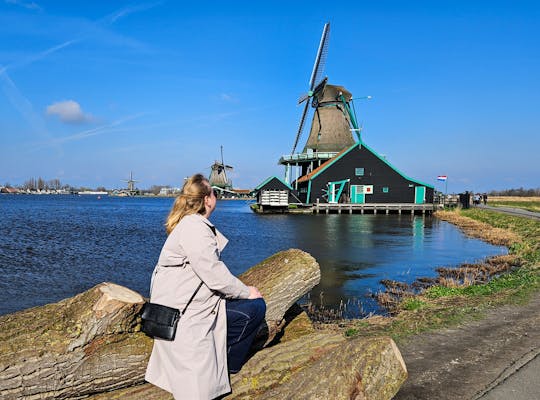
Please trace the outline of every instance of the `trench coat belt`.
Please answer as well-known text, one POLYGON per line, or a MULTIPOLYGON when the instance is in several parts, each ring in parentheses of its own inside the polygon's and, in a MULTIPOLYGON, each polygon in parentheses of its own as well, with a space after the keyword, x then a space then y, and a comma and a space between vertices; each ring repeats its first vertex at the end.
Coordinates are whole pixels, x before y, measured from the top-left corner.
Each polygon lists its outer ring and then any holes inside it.
POLYGON ((178 267, 181 268, 179 267, 184 267, 189 264, 191 263, 188 261, 185 262, 181 264, 171 265, 159 265, 157 266, 168 268, 178 267))

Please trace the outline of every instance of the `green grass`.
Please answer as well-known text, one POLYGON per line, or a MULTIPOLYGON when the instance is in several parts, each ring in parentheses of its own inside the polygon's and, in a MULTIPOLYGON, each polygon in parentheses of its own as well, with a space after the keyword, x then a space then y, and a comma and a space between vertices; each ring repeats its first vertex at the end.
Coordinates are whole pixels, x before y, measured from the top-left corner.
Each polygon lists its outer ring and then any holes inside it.
POLYGON ((536 201, 511 201, 495 200, 497 201, 492 201, 488 203, 490 206, 497 207, 505 207, 518 208, 534 212, 540 212, 540 202, 536 201))
POLYGON ((495 278, 486 284, 463 287, 452 288, 439 286, 435 286, 428 289, 425 294, 429 298, 437 298, 449 296, 487 296, 499 293, 503 291, 512 292, 521 296, 525 296, 530 293, 536 290, 540 287, 540 277, 537 271, 524 268, 520 268, 514 271, 495 278))
POLYGON ((484 222, 495 227, 512 231, 521 236, 522 240, 510 246, 509 250, 511 254, 515 254, 522 258, 526 262, 532 264, 540 263, 540 221, 533 219, 508 215, 493 211, 478 209, 473 209, 461 210, 461 214, 479 221, 484 222))
POLYGON ((427 304, 423 301, 417 298, 406 298, 402 303, 402 308, 406 310, 412 311, 417 310, 424 308, 427 304))

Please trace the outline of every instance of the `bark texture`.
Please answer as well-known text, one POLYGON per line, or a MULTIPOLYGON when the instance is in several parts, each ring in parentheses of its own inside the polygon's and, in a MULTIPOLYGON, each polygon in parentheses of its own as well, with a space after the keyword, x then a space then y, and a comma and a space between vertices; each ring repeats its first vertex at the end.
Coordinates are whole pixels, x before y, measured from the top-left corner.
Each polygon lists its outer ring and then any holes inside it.
MULTIPOLYGON (((387 337, 361 338, 348 340, 345 344, 335 348, 331 348, 321 357, 293 375, 285 382, 259 396, 259 400, 282 399, 309 400, 388 400, 393 398, 407 377, 407 372, 405 364, 398 349, 393 340, 387 337)), ((250 397, 239 397, 246 400, 250 397)), ((305 341, 305 338, 297 340, 305 341)))
POLYGON ((240 278, 245 284, 257 286, 263 295, 267 305, 265 320, 268 328, 266 343, 270 342, 283 327, 286 321, 283 316, 296 302, 300 298, 320 282, 320 268, 316 260, 309 254, 297 249, 290 249, 272 256, 243 273, 240 278))
POLYGON ((135 336, 138 324, 137 317, 144 300, 141 295, 121 286, 110 283, 103 283, 77 296, 55 303, 0 317, 0 398, 5 399, 61 399, 87 395, 95 392, 96 387, 107 390, 123 387, 128 382, 142 376, 153 341, 141 334, 135 336))
MULTIPOLYGON (((389 400, 395 395, 407 376, 407 371, 400 353, 392 340, 386 337, 348 339, 338 334, 315 333, 264 349, 253 356, 238 374, 231 376, 233 393, 225 398, 229 400, 272 400, 276 399, 389 400)), ((146 399, 151 400, 173 400, 170 394, 150 384, 145 384, 92 397, 91 400, 121 399, 126 400, 146 399)))

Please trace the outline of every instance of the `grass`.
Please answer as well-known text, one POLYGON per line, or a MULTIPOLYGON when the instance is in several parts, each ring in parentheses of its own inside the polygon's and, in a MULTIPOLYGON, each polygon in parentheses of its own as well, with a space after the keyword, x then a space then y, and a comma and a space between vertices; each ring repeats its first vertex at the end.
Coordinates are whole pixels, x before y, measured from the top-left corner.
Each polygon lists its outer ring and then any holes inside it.
MULTIPOLYGON (((497 273, 485 283, 479 284, 466 280, 440 280, 439 282, 451 282, 447 285, 439 284, 430 287, 418 295, 405 297, 398 305, 398 311, 392 318, 378 317, 350 321, 342 325, 345 336, 361 336, 388 335, 398 342, 419 333, 457 325, 469 320, 481 318, 486 309, 499 305, 522 303, 540 289, 540 222, 520 217, 506 215, 492 211, 480 209, 437 212, 439 217, 458 225, 468 235, 480 238, 487 241, 508 246, 510 255, 506 256, 516 266, 509 272, 497 273)), ((391 282, 386 287, 396 287, 400 284, 391 282)))
POLYGON ((495 207, 508 207, 524 209, 529 211, 536 212, 540 212, 540 197, 527 197, 500 196, 496 197, 490 197, 488 200, 488 205, 495 207))

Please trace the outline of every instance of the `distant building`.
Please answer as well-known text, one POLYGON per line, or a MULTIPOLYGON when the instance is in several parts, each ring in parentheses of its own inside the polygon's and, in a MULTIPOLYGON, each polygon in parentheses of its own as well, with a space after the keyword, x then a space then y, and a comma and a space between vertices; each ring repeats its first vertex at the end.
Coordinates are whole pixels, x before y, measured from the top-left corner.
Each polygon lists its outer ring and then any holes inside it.
POLYGON ((9 194, 16 194, 20 193, 19 189, 10 187, 1 187, 0 189, 0 193, 9 194))

